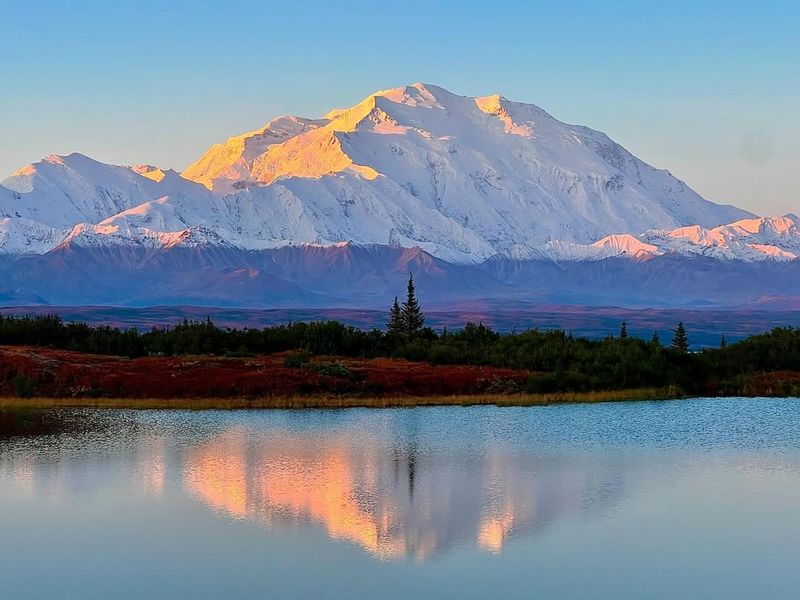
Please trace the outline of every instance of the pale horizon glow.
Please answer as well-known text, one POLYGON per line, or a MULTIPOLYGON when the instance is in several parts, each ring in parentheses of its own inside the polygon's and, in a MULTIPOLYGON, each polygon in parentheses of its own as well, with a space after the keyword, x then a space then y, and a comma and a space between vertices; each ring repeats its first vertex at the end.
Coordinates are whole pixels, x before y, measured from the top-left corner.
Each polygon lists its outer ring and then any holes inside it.
POLYGON ((795 111, 800 102, 800 42, 796 33, 800 8, 791 2, 725 8, 718 3, 677 2, 663 7, 635 5, 619 1, 601 3, 575 2, 564 8, 538 2, 491 11, 479 4, 407 2, 401 9, 385 3, 312 1, 297 5, 230 0, 223 11, 186 2, 122 2, 116 5, 90 0, 73 5, 50 2, 35 12, 19 2, 4 7, 0 21, 0 72, 4 86, 0 106, 0 179, 46 155, 79 152, 104 162, 183 170, 213 144, 259 127, 281 114, 320 118, 332 109, 352 106, 375 91, 422 81, 468 96, 500 95, 538 105, 563 121, 600 129, 646 162, 671 171, 708 199, 768 216, 800 211, 800 179, 794 175, 800 158, 800 127, 795 111))

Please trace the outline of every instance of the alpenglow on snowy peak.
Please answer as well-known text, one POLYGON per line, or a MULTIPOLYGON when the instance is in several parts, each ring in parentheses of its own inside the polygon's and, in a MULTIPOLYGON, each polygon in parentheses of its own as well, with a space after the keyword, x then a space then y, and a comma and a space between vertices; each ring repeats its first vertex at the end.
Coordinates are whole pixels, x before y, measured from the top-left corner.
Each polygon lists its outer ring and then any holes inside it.
POLYGON ((17 171, 0 186, 0 255, 42 254, 64 247, 152 250, 182 247, 260 251, 290 246, 342 244, 418 248, 449 263, 477 264, 491 258, 566 260, 600 260, 617 255, 640 259, 669 253, 749 260, 763 259, 790 260, 800 251, 796 222, 791 216, 756 227, 749 212, 705 200, 670 173, 648 166, 601 132, 561 122, 534 105, 512 102, 498 95, 474 98, 459 96, 433 85, 416 84, 375 93, 351 108, 331 111, 323 118, 277 117, 261 128, 214 146, 181 174, 148 165, 129 167, 104 164, 82 155, 52 156, 17 171))
POLYGON ((281 116, 260 129, 215 146, 182 173, 185 178, 201 183, 218 195, 232 195, 244 201, 246 211, 257 205, 258 220, 290 224, 287 231, 293 242, 330 243, 347 240, 358 243, 419 246, 437 256, 457 262, 476 262, 497 254, 521 257, 539 256, 551 240, 589 244, 606 235, 670 229, 690 225, 713 227, 751 216, 747 211, 708 202, 666 171, 654 169, 599 132, 583 127, 564 124, 536 106, 508 101, 500 95, 472 98, 455 95, 437 86, 416 84, 375 93, 349 109, 332 111, 320 120, 281 116))

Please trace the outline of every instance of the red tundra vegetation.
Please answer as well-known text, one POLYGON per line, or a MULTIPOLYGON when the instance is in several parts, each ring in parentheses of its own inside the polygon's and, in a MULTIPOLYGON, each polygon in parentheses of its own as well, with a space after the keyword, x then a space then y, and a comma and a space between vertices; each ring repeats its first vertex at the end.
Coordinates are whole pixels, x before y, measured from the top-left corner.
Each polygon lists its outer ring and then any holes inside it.
POLYGON ((769 372, 756 373, 746 377, 742 389, 743 394, 749 396, 797 396, 800 392, 800 372, 794 371, 773 371, 769 372))
POLYGON ((132 359, 41 348, 0 346, 0 398, 23 394, 54 398, 246 398, 347 395, 377 397, 400 396, 439 396, 513 392, 523 388, 529 376, 527 372, 480 366, 439 366, 393 359, 344 359, 329 357, 305 357, 290 353, 238 358, 206 356, 156 357, 132 359))

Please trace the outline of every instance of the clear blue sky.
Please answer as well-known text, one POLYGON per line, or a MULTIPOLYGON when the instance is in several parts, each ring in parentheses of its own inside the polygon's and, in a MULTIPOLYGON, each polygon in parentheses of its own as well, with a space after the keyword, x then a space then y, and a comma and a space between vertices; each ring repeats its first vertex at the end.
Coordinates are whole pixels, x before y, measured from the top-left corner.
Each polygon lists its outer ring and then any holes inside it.
POLYGON ((455 2, 302 2, 264 2, 233 0, 216 2, 45 1, 0 0, 0 175, 49 154, 79 151, 109 163, 150 163, 182 169, 213 143, 256 127, 280 113, 320 116, 330 108, 351 105, 374 90, 420 81, 434 83, 468 96, 500 93, 512 99, 538 104, 562 120, 601 129, 649 163, 669 169, 711 200, 736 204, 762 214, 800 212, 800 9, 797 2, 455 2))

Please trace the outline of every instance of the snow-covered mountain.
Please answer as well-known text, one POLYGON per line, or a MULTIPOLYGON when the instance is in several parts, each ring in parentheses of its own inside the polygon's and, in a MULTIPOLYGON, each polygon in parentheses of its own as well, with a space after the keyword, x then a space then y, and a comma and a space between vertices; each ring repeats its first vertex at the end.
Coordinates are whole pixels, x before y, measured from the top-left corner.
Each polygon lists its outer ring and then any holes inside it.
POLYGON ((672 252, 683 255, 690 255, 694 254, 732 260, 774 260, 785 261, 794 260, 800 257, 800 220, 795 214, 788 214, 782 217, 765 217, 741 220, 730 224, 708 229, 695 225, 667 231, 649 231, 639 237, 644 241, 658 246, 662 252, 672 252))
MULTIPOLYGON (((417 245, 439 257, 458 262, 478 262, 494 255, 535 256, 551 240, 590 244, 605 235, 693 225, 712 227, 752 215, 736 208, 709 203, 666 171, 654 169, 599 132, 583 127, 564 124, 536 106, 508 101, 499 95, 470 99, 431 85, 416 84, 375 93, 350 109, 333 111, 320 121, 281 116, 260 129, 215 146, 183 173, 184 177, 200 182, 219 195, 246 188, 247 192, 227 196, 229 203, 269 206, 273 214, 260 217, 291 224, 289 234, 293 242, 326 243, 348 240, 366 244, 417 245)), ((268 232, 280 242, 282 231, 268 232)))
MULTIPOLYGON (((708 260, 733 264, 718 272, 731 279, 737 269, 755 281, 750 265, 793 263, 800 255, 800 220, 796 216, 758 217, 740 209, 707 201, 670 173, 646 164, 602 133, 582 126, 565 124, 534 105, 512 102, 498 95, 474 98, 459 96, 433 85, 417 84, 374 93, 351 108, 331 111, 323 119, 279 116, 262 127, 213 146, 181 174, 152 165, 112 166, 79 154, 52 156, 18 170, 0 184, 0 266, 6 279, 0 297, 86 299, 82 285, 107 286, 102 301, 124 302, 142 291, 127 280, 140 275, 152 282, 146 296, 196 298, 217 289, 208 301, 236 301, 236 293, 252 302, 278 288, 287 302, 305 298, 345 297, 351 289, 366 294, 385 287, 412 266, 429 274, 431 286, 466 294, 531 292, 527 276, 553 289, 618 278, 636 293, 635 280, 674 281, 673 297, 679 298, 682 284, 700 286, 692 292, 700 301, 706 280, 708 260), (82 278, 74 290, 46 280, 49 272, 82 278), (473 277, 482 277, 483 285, 474 290, 473 277)), ((722 294, 726 286, 720 282, 709 294, 722 294)), ((777 293, 795 293, 782 283, 777 293)))
POLYGON ((493 256, 539 257, 562 244, 590 244, 607 235, 671 229, 695 225, 710 228, 752 215, 739 209, 708 202, 666 171, 652 168, 601 133, 584 127, 564 124, 536 106, 508 101, 500 96, 473 98, 458 96, 436 86, 417 84, 376 93, 349 109, 333 111, 320 120, 280 116, 259 129, 214 146, 180 175, 151 166, 129 167, 106 165, 81 155, 53 156, 21 169, 2 183, 13 194, 0 199, 0 217, 27 219, 15 225, 18 232, 29 228, 37 242, 26 245, 33 251, 43 248, 41 228, 48 227, 91 244, 104 243, 174 243, 175 239, 196 238, 185 231, 200 227, 210 239, 253 250, 300 244, 332 244, 342 242, 418 247, 453 263, 476 263, 493 256))
POLYGON ((747 219, 709 229, 696 225, 668 230, 650 230, 638 236, 627 234, 618 234, 607 236, 591 244, 581 244, 559 241, 549 242, 546 247, 546 255, 555 260, 568 261, 594 261, 614 257, 625 257, 637 259, 645 259, 669 253, 684 256, 701 256, 727 260, 759 261, 763 260, 792 261, 800 257, 800 218, 792 214, 781 217, 766 217, 747 219))
POLYGON ((165 173, 160 179, 148 177, 149 171, 139 168, 104 164, 77 153, 66 156, 51 155, 34 164, 23 167, 2 182, 2 186, 12 193, 0 197, 0 214, 4 217, 21 217, 53 227, 71 227, 81 222, 96 223, 108 217, 159 197, 174 196, 176 200, 185 197, 192 197, 202 192, 202 188, 184 179, 174 172, 165 173))

